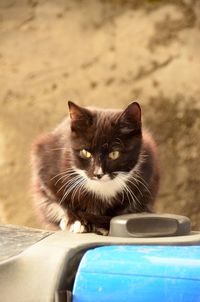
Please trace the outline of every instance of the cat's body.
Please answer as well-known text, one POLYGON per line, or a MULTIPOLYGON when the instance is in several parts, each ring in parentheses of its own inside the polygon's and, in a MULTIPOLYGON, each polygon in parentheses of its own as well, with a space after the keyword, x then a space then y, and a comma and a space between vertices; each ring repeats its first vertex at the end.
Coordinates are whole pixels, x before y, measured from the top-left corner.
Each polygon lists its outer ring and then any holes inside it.
POLYGON ((155 144, 151 136, 145 130, 141 131, 141 113, 139 105, 135 103, 130 104, 125 111, 88 109, 80 107, 70 102, 69 104, 70 116, 64 121, 52 132, 37 139, 34 144, 32 152, 33 182, 36 207, 42 219, 51 224, 59 225, 63 230, 68 225, 73 232, 92 231, 97 231, 102 228, 108 230, 110 219, 114 216, 127 213, 146 212, 151 211, 154 200, 157 193, 159 180, 158 163, 155 144))

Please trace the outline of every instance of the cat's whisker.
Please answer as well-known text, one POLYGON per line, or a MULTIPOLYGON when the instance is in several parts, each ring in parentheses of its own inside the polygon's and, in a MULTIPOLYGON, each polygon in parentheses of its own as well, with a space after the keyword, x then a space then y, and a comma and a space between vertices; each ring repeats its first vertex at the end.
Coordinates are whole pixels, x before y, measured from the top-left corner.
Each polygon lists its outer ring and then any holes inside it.
POLYGON ((138 157, 141 159, 145 159, 145 161, 148 157, 149 159, 149 155, 145 154, 142 154, 138 157))
MULTIPOLYGON (((65 186, 65 184, 70 187, 71 186, 76 183, 76 180, 77 182, 80 178, 80 176, 76 175, 78 176, 74 177, 68 181, 64 184, 65 186)), ((65 193, 67 188, 64 189, 64 195, 65 193)))
POLYGON ((64 174, 66 175, 61 176, 55 183, 56 186, 62 179, 62 183, 67 179, 68 175, 64 174))
POLYGON ((119 171, 115 171, 113 174, 117 176, 123 176, 121 175, 126 176, 127 176, 131 173, 129 172, 119 171))
POLYGON ((77 198, 80 202, 80 194, 81 192, 84 193, 84 186, 85 182, 83 179, 82 182, 79 187, 77 193, 77 198))
MULTIPOLYGON (((130 193, 125 186, 124 190, 128 199, 128 200, 130 207, 132 203, 129 196, 130 194, 130 193)), ((132 195, 131 198, 132 200, 132 195)))
MULTIPOLYGON (((63 196, 62 201, 61 199, 61 204, 73 190, 75 187, 76 189, 76 187, 78 183, 77 182, 75 183, 68 188, 63 196)), ((72 200, 73 202, 73 199, 72 200)))
POLYGON ((84 194, 83 195, 87 192, 84 186, 85 185, 85 181, 83 178, 81 182, 79 185, 79 187, 76 193, 77 193, 78 196, 77 197, 80 202, 80 193, 84 194))
MULTIPOLYGON (((139 188, 139 186, 137 186, 134 182, 129 179, 128 178, 127 182, 131 183, 139 192, 142 197, 143 197, 143 194, 139 188)), ((135 178, 132 179, 135 180, 135 178)))
POLYGON ((122 186, 122 191, 120 192, 122 195, 122 199, 121 204, 123 204, 125 196, 124 195, 124 187, 123 189, 124 186, 121 179, 117 178, 119 179, 116 180, 119 185, 122 186))
POLYGON ((140 184, 142 185, 140 186, 143 186, 146 192, 151 196, 151 193, 149 189, 145 184, 142 179, 140 180, 137 178, 135 178, 136 181, 140 184))
POLYGON ((67 170, 57 174, 50 179, 50 181, 51 181, 57 177, 62 175, 65 174, 73 172, 75 172, 74 169, 69 169, 71 168, 67 169, 67 170))
MULTIPOLYGON (((132 190, 128 187, 130 186, 127 186, 126 189, 130 194, 131 197, 134 202, 135 205, 137 200, 138 203, 141 203, 139 201, 133 192, 134 191, 130 191, 132 190)), ((132 205, 132 202, 131 203, 132 205)))
POLYGON ((77 185, 80 181, 82 178, 83 177, 79 176, 78 177, 73 179, 69 182, 68 182, 64 185, 68 186, 69 185, 68 189, 66 186, 67 190, 65 189, 63 196, 60 202, 60 204, 62 203, 71 192, 77 185))
MULTIPOLYGON (((122 179, 120 175, 117 180, 119 184, 123 186, 122 187, 125 192, 128 199, 130 205, 131 205, 131 201, 129 196, 130 192, 127 185, 126 184, 122 179)), ((131 197, 132 199, 132 196, 131 197)))
MULTIPOLYGON (((74 182, 74 179, 75 178, 71 179, 68 181, 64 183, 64 186, 63 184, 57 192, 58 194, 65 186, 69 185, 74 182)), ((65 191, 64 190, 64 192, 65 192, 65 191)))
POLYGON ((128 191, 129 191, 131 196, 132 196, 133 201, 134 199, 134 203, 136 206, 137 208, 137 204, 141 205, 141 202, 129 187, 130 186, 127 186, 128 191))
POLYGON ((52 151, 67 150, 69 149, 66 147, 64 148, 57 148, 49 149, 52 151))
POLYGON ((135 180, 137 180, 137 182, 138 182, 144 187, 151 197, 152 197, 152 195, 148 187, 147 188, 147 183, 145 181, 140 175, 136 174, 135 176, 135 180))
POLYGON ((123 188, 121 193, 122 195, 122 199, 121 204, 123 204, 125 196, 123 188))
POLYGON ((88 195, 88 192, 86 188, 85 187, 85 181, 83 184, 83 195, 87 195, 86 196, 88 195))
POLYGON ((50 180, 51 181, 57 177, 64 174, 65 173, 67 172, 63 172, 61 173, 60 173, 52 177, 50 180))
POLYGON ((77 173, 75 172, 73 173, 67 173, 67 174, 62 176, 56 181, 55 185, 60 181, 62 180, 62 184, 67 178, 69 178, 73 176, 77 176, 77 173))
MULTIPOLYGON (((74 181, 74 178, 71 179, 70 177, 74 175, 76 176, 74 177, 78 176, 76 172, 72 172, 74 173, 66 174, 62 176, 56 181, 55 186, 62 178, 62 184, 68 177, 69 179, 70 180, 66 183, 70 183, 70 181, 74 181)), ((56 192, 58 193, 62 190, 65 185, 64 183, 64 185, 60 187, 60 189, 56 192)))
POLYGON ((61 189, 57 190, 57 193, 59 193, 64 187, 68 185, 68 182, 66 182, 59 188, 61 189))
POLYGON ((73 193, 72 194, 72 198, 71 196, 72 200, 72 203, 74 203, 74 199, 83 182, 83 181, 82 177, 79 181, 79 182, 76 183, 76 186, 73 193))
POLYGON ((140 153, 140 157, 142 157, 149 158, 149 154, 145 153, 145 151, 143 151, 140 153))
POLYGON ((136 201, 140 204, 142 203, 140 201, 137 197, 125 182, 124 185, 125 190, 129 192, 134 201, 136 201))

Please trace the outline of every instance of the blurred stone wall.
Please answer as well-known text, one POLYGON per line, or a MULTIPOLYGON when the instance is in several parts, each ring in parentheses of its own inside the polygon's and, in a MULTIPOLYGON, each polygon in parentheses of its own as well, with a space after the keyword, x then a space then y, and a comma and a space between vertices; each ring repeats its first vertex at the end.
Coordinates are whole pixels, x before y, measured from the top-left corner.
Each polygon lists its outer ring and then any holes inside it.
POLYGON ((0 222, 38 226, 31 206, 29 153, 32 140, 40 133, 52 129, 67 113, 67 100, 72 100, 82 105, 93 105, 101 107, 125 107, 131 100, 139 100, 143 110, 143 121, 146 127, 153 132, 158 144, 161 162, 162 179, 160 192, 156 205, 156 211, 175 213, 187 215, 192 219, 194 228, 200 227, 200 78, 200 2, 191 0, 173 1, 139 1, 62 0, 52 1, 23 0, 19 1, 9 0, 0 0, 0 222))

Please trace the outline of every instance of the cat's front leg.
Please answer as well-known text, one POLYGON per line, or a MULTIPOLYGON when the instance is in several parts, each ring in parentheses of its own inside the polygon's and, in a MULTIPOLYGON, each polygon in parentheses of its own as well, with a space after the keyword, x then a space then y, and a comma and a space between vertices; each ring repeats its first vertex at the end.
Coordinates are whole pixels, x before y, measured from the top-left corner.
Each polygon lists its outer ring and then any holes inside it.
POLYGON ((77 220, 72 224, 71 225, 69 229, 69 232, 74 233, 84 233, 91 232, 95 233, 99 235, 107 236, 109 232, 109 231, 103 228, 97 228, 93 226, 93 227, 91 226, 87 228, 88 227, 84 225, 78 220, 77 220))
POLYGON ((64 231, 64 230, 68 229, 70 231, 68 232, 75 233, 83 233, 87 232, 87 230, 85 226, 78 220, 75 220, 73 223, 69 224, 67 217, 63 217, 60 222, 59 225, 60 229, 64 231))
POLYGON ((101 228, 95 228, 94 231, 96 234, 104 236, 108 236, 109 231, 107 229, 101 228))
POLYGON ((47 227, 57 226, 58 227, 62 230, 66 230, 68 227, 68 216, 66 212, 57 202, 52 200, 46 196, 44 192, 40 192, 37 196, 36 200, 35 201, 35 208, 38 215, 42 223, 47 227))
POLYGON ((77 220, 73 223, 72 223, 69 229, 70 232, 73 233, 83 233, 87 232, 86 227, 82 224, 81 223, 79 220, 77 220))
POLYGON ((68 221, 66 217, 64 217, 60 220, 59 227, 59 228, 63 231, 67 229, 68 221))
POLYGON ((68 221, 66 217, 65 217, 63 218, 62 218, 59 224, 60 229, 64 231, 64 230, 69 229, 69 232, 74 233, 82 233, 87 232, 87 231, 84 225, 83 226, 79 220, 77 220, 69 226, 68 225, 68 221))

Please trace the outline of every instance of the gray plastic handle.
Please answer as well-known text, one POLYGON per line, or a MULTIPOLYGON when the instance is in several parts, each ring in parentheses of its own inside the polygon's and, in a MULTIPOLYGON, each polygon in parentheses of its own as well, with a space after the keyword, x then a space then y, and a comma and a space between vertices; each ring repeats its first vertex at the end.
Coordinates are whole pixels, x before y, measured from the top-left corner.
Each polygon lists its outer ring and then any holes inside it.
POLYGON ((163 214, 141 213, 131 214, 123 215, 115 217, 111 220, 110 229, 109 235, 115 237, 126 237, 145 238, 158 237, 175 236, 179 236, 188 235, 191 230, 191 224, 190 219, 184 216, 169 214, 163 214))

